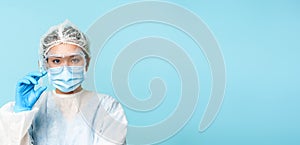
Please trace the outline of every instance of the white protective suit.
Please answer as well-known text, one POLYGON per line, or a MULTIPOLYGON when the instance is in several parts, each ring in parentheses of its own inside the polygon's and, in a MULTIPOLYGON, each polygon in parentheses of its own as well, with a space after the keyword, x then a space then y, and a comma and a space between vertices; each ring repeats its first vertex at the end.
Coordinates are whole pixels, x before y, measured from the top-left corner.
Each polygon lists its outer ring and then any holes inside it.
POLYGON ((85 90, 79 92, 71 95, 66 95, 58 94, 54 91, 44 92, 31 111, 27 111, 16 113, 13 112, 14 102, 7 103, 0 110, 0 145, 31 145, 29 144, 38 145, 107 145, 126 144, 127 122, 124 112, 120 104, 116 100, 109 96, 92 92, 85 90))

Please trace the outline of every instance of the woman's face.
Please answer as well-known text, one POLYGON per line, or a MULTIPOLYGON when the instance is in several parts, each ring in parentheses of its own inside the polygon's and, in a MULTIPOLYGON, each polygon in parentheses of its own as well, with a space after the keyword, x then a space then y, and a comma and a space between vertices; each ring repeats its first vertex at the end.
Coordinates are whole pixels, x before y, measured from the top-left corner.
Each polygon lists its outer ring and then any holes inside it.
MULTIPOLYGON (((52 68, 55 70, 62 70, 59 72, 61 72, 65 69, 61 67, 68 66, 87 66, 85 56, 81 48, 75 45, 69 44, 60 44, 51 48, 49 51, 46 55, 47 63, 47 68, 52 68)), ((61 91, 61 88, 57 88, 56 91, 57 93, 62 94, 70 94, 78 92, 83 89, 81 87, 81 85, 74 90, 67 92, 69 91, 61 91)), ((76 69, 75 70, 82 67, 72 67, 76 69)), ((72 72, 66 72, 68 73, 74 73, 72 72)), ((73 74, 70 76, 72 76, 71 79, 73 76, 73 74)))
POLYGON ((50 49, 48 53, 47 54, 47 64, 49 68, 59 67, 64 66, 81 66, 85 65, 85 59, 84 54, 82 51, 82 49, 75 45, 69 44, 59 44, 50 49))

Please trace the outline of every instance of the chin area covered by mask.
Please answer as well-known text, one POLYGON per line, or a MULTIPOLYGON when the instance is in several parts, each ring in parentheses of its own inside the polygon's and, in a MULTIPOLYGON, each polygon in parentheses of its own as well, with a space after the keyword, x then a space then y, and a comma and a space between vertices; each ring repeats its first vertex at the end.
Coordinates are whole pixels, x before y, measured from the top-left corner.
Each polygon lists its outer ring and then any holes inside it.
POLYGON ((85 67, 83 66, 60 66, 62 67, 50 68, 48 70, 48 76, 50 81, 54 87, 65 93, 67 93, 73 91, 79 87, 82 83, 84 81, 85 75, 85 67))

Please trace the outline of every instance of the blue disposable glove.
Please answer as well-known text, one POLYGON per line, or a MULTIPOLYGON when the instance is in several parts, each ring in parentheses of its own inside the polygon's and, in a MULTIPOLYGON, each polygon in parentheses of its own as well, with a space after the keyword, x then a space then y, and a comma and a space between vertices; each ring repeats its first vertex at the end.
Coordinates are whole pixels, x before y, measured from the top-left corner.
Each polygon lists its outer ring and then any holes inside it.
POLYGON ((31 73, 30 73, 18 82, 16 88, 15 104, 14 108, 14 112, 20 112, 24 111, 31 110, 34 105, 37 101, 41 95, 47 88, 48 87, 39 87, 39 88, 35 90, 34 88, 38 83, 38 81, 39 79, 47 74, 47 72, 41 72, 43 73, 37 72, 33 72, 31 73))

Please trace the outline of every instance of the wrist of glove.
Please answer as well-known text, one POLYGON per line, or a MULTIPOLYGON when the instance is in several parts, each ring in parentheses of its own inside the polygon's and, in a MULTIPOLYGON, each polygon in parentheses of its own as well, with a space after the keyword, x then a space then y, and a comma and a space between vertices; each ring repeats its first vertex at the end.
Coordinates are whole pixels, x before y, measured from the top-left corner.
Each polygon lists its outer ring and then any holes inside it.
POLYGON ((32 107, 28 107, 28 108, 20 106, 21 105, 15 105, 14 108, 14 112, 16 113, 25 111, 29 111, 32 110, 32 107))

